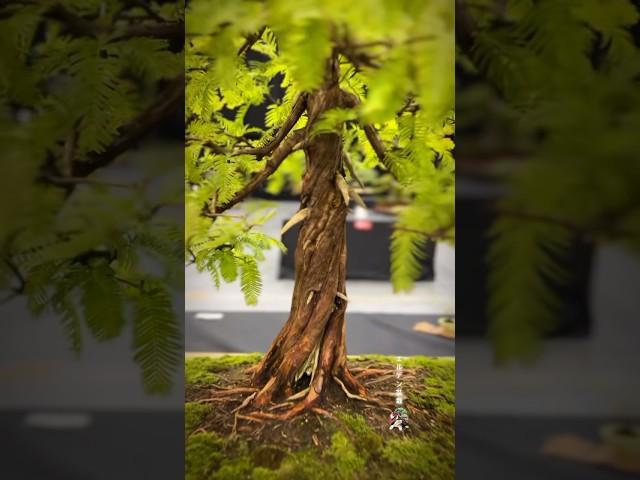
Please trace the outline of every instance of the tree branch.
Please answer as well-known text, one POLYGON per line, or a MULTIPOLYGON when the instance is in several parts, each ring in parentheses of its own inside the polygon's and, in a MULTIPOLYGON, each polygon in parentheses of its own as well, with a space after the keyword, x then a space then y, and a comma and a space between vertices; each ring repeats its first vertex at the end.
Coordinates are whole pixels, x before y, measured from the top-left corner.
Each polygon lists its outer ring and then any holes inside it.
POLYGON ((232 152, 233 155, 254 155, 258 157, 261 157, 269 154, 277 148, 295 125, 306 109, 306 94, 300 94, 297 98, 287 118, 279 128, 277 132, 271 140, 267 144, 262 147, 243 149, 232 152))
POLYGON ((272 174, 276 171, 281 164, 288 155, 293 152, 297 144, 303 140, 304 136, 304 130, 300 129, 295 131, 283 142, 274 150, 272 155, 266 163, 264 169, 257 174, 248 184, 235 195, 233 199, 228 202, 224 205, 218 205, 213 213, 207 211, 203 212, 205 216, 216 216, 234 206, 245 199, 254 191, 261 186, 264 181, 272 174))
POLYGON ((377 130, 372 124, 367 124, 363 126, 366 136, 373 149, 380 161, 396 180, 400 181, 395 175, 391 167, 391 162, 387 155, 386 151, 386 147, 381 139, 377 130))
MULTIPOLYGON (((95 36, 99 34, 107 34, 112 33, 115 35, 114 39, 120 40, 134 37, 147 36, 165 38, 182 38, 184 33, 184 24, 175 22, 140 24, 130 25, 120 31, 115 25, 109 26, 101 26, 74 13, 60 4, 55 4, 44 13, 46 17, 64 24, 67 30, 75 35, 84 36, 95 36)), ((35 4, 33 1, 29 4, 35 4)))
POLYGON ((175 113, 184 104, 184 76, 180 75, 173 80, 159 96, 160 100, 146 109, 130 122, 118 129, 123 133, 115 139, 113 143, 100 153, 92 154, 85 160, 77 160, 73 162, 73 177, 86 177, 98 169, 108 165, 118 156, 131 148, 169 116, 175 113))
POLYGON ((455 28, 456 42, 461 48, 464 53, 469 54, 473 46, 476 32, 476 27, 474 19, 472 17, 464 0, 456 0, 455 7, 455 28))
POLYGON ((247 36, 245 41, 236 54, 239 56, 250 50, 253 45, 260 39, 266 28, 264 25, 258 32, 251 34, 247 36))
POLYGON ((18 287, 14 288, 14 292, 17 294, 23 293, 26 286, 26 279, 22 274, 19 269, 12 261, 5 257, 4 261, 6 265, 18 281, 19 283, 18 287))

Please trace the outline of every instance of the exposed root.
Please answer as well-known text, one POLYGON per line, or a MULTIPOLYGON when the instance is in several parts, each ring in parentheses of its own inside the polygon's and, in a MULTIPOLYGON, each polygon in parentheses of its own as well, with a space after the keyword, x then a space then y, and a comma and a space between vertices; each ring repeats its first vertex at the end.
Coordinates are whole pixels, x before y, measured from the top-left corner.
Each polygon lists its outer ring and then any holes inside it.
POLYGON ((272 377, 257 394, 254 400, 254 404, 258 407, 267 406, 271 401, 272 397, 277 385, 277 381, 276 377, 272 377))
POLYGON ((367 402, 367 399, 361 396, 354 394, 350 392, 349 391, 344 384, 337 376, 333 376, 333 378, 340 386, 348 398, 362 401, 367 402))
POLYGON ((355 376, 359 379, 371 376, 380 375, 384 375, 388 374, 393 373, 396 371, 389 369, 379 369, 371 368, 369 369, 365 369, 356 374, 355 376))
POLYGON ((387 376, 382 376, 380 377, 365 383, 367 386, 382 382, 395 378, 395 375, 385 375, 387 376))
POLYGON ((309 392, 310 388, 311 387, 308 387, 296 393, 287 398, 286 401, 290 401, 295 400, 302 398, 309 392))
POLYGON ((329 418, 335 418, 334 415, 327 411, 319 407, 312 407, 311 410, 312 411, 315 413, 325 416, 329 418))
POLYGON ((259 412, 251 412, 250 416, 257 419, 268 420, 280 420, 281 416, 280 415, 272 414, 271 413, 258 411, 259 412))
POLYGON ((236 394, 252 393, 257 391, 257 389, 252 387, 239 387, 235 388, 227 389, 215 392, 214 391, 214 396, 218 397, 235 395, 236 394))
POLYGON ((270 411, 271 411, 286 407, 293 405, 293 402, 284 402, 272 406, 267 409, 270 411))
POLYGON ((237 414, 236 417, 239 418, 255 422, 264 423, 265 420, 261 418, 257 417, 253 414, 249 414, 245 415, 237 414))
POLYGON ((393 397, 395 398, 397 394, 394 392, 379 392, 375 395, 378 396, 393 397))
POLYGON ((258 392, 254 392, 249 396, 245 398, 241 405, 234 409, 231 413, 235 413, 244 408, 254 399, 258 392))

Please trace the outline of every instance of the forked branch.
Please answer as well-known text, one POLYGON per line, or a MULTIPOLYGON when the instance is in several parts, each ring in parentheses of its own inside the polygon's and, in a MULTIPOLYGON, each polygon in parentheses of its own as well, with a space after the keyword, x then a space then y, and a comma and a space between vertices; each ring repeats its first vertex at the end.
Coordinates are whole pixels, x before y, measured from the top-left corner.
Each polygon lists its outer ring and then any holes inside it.
MULTIPOLYGON (((394 173, 390 159, 388 158, 386 149, 382 140, 376 128, 371 124, 364 124, 362 127, 368 140, 377 156, 380 161, 395 178, 399 180, 394 173)), ((356 108, 360 103, 359 97, 347 91, 343 91, 343 97, 342 101, 344 105, 350 108, 356 108)))

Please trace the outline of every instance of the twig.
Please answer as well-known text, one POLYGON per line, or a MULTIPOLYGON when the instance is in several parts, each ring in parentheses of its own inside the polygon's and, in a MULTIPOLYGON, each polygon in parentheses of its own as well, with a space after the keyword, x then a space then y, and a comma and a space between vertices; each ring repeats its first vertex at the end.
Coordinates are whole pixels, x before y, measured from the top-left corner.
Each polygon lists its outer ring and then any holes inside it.
POLYGON ((5 257, 4 261, 6 265, 13 274, 16 279, 17 279, 19 283, 18 287, 14 288, 15 295, 18 295, 24 292, 26 285, 26 280, 22 274, 19 269, 12 261, 5 257))
POLYGON ((365 187, 363 183, 357 175, 355 171, 354 167, 349 158, 349 155, 345 152, 343 150, 343 161, 347 168, 350 173, 351 177, 359 184, 362 189, 366 188, 365 187))
POLYGON ((253 45, 260 39, 266 28, 264 25, 258 32, 251 34, 246 37, 245 41, 236 54, 239 56, 250 50, 253 45))
POLYGON ((142 287, 141 285, 123 278, 116 276, 114 276, 114 279, 122 283, 137 289, 142 289, 142 287))
POLYGON ((63 155, 62 164, 63 172, 66 177, 70 177, 72 173, 72 167, 74 159, 77 137, 77 131, 75 126, 74 126, 65 140, 64 145, 64 151, 63 155))

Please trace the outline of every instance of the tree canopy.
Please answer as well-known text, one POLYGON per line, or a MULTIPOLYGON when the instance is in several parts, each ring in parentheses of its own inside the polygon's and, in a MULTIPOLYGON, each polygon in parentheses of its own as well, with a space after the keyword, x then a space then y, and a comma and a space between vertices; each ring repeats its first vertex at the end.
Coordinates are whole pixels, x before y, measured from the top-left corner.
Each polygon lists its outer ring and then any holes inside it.
POLYGON ((392 244, 392 280, 397 290, 409 290, 419 274, 422 247, 429 238, 454 240, 454 187, 453 132, 454 18, 453 5, 446 1, 399 1, 373 0, 360 2, 322 1, 190 1, 187 12, 186 87, 186 253, 200 270, 209 271, 215 283, 239 279, 248 303, 256 303, 261 283, 257 266, 266 247, 283 247, 278 239, 268 238, 253 228, 267 218, 257 212, 239 219, 225 213, 262 184, 272 194, 299 180, 304 168, 303 137, 295 135, 309 122, 308 116, 300 113, 301 97, 322 85, 327 61, 332 54, 339 55, 341 88, 352 95, 355 108, 335 108, 314 124, 313 135, 337 130, 342 136, 350 172, 347 178, 354 185, 379 175, 390 176, 401 185, 406 204, 398 214, 392 244), (267 111, 262 125, 249 123, 247 114, 264 105, 267 111))

